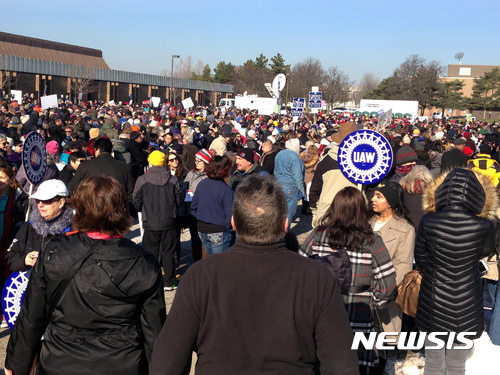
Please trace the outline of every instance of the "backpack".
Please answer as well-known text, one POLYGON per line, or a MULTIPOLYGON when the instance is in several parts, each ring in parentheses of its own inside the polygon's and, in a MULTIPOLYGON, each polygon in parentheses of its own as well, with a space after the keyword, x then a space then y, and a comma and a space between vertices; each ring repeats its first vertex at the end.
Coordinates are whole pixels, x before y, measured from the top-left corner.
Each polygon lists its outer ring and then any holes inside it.
POLYGON ((342 295, 348 295, 351 287, 352 277, 352 271, 350 259, 346 249, 345 248, 339 250, 334 253, 324 256, 320 256, 316 254, 309 257, 310 258, 322 262, 335 277, 338 280, 342 295))

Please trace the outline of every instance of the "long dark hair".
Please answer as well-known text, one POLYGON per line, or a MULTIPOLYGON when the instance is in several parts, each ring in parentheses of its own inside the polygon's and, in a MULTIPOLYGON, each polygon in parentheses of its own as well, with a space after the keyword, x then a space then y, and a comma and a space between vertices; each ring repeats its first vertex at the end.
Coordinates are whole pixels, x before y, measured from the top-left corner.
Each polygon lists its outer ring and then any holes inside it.
POLYGON ((358 250, 365 244, 372 244, 374 240, 374 234, 369 222, 369 214, 366 202, 361 192, 357 189, 353 187, 345 187, 337 193, 321 224, 317 230, 325 230, 328 234, 329 239, 328 244, 333 249, 337 249, 346 248, 352 250, 358 250))
POLYGON ((167 170, 171 171, 170 170, 170 166, 168 165, 170 156, 174 156, 177 158, 178 162, 177 166, 175 169, 175 175, 180 181, 187 172, 187 170, 184 165, 184 164, 179 155, 175 152, 170 151, 168 155, 167 156, 166 165, 167 163, 167 170))

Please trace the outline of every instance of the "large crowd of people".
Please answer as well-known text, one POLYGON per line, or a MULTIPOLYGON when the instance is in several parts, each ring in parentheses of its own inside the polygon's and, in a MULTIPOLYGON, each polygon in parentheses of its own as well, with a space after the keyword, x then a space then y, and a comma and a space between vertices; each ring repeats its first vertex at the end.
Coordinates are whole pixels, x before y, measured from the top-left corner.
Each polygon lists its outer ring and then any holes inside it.
MULTIPOLYGON (((421 331, 476 332, 478 338, 484 330, 482 281, 479 269, 479 258, 495 255, 498 248, 496 237, 500 159, 500 130, 497 122, 394 119, 383 129, 376 118, 343 113, 316 113, 293 119, 286 113, 265 116, 248 110, 203 106, 187 109, 166 103, 154 108, 139 104, 91 102, 60 102, 58 108, 42 109, 34 98, 25 96, 22 101, 3 101, 0 116, 0 217, 2 286, 11 271, 32 270, 26 298, 7 350, 6 370, 20 375, 31 368, 41 335, 46 332, 39 358, 41 372, 51 374, 73 362, 92 370, 104 353, 121 366, 96 369, 111 374, 138 373, 183 374, 191 364, 191 351, 198 352, 198 373, 381 374, 384 360, 376 350, 350 351, 353 332, 397 332, 414 327, 421 331), (394 156, 392 168, 381 182, 359 187, 342 174, 338 161, 339 144, 351 133, 362 128, 378 131, 390 142, 394 156), (31 189, 21 162, 23 140, 33 130, 45 138, 48 168, 41 183, 31 189), (332 275, 306 256, 331 254, 345 248, 352 262, 352 290, 342 295, 332 275), (416 266, 424 272, 416 320, 406 317, 394 302, 399 282, 416 266), (102 246, 87 257, 69 291, 57 301, 57 285, 73 260, 98 243, 102 246), (193 264, 179 283, 175 270, 180 261, 181 230, 190 229, 193 264), (140 212, 144 230, 142 249, 123 239, 133 216, 140 212), (311 232, 303 244, 299 244, 292 228, 298 206, 311 221, 311 232), (130 357, 112 353, 108 335, 127 336, 142 335, 140 346, 125 340, 119 349, 130 357), (171 313, 160 331, 164 318, 162 287, 164 291, 177 290, 171 313), (79 355, 74 343, 61 345, 64 335, 76 336, 86 352, 79 355), (86 319, 69 315, 78 309, 90 310, 86 319), (97 343, 87 337, 93 332, 107 337, 97 343), (29 197, 33 202, 29 221, 24 223, 29 197), (76 254, 64 255, 65 249, 76 254)), ((467 351, 449 348, 426 352, 426 374, 464 374, 467 351)), ((494 307, 489 333, 495 345, 500 345, 500 288, 496 280, 487 280, 494 307)))

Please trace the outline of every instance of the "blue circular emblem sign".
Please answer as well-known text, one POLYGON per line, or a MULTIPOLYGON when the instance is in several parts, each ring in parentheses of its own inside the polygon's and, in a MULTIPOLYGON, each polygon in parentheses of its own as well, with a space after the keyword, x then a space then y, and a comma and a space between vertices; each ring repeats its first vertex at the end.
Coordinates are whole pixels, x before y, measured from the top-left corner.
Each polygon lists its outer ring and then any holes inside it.
POLYGON ((340 169, 344 176, 352 182, 365 185, 375 183, 383 179, 389 171, 392 165, 393 159, 393 155, 391 146, 384 136, 374 131, 368 130, 357 130, 347 136, 340 144, 338 154, 338 161, 340 169))
POLYGON ((27 271, 19 272, 13 272, 6 282, 2 294, 2 306, 5 318, 10 329, 12 330, 15 322, 20 312, 25 293, 28 283, 29 277, 31 270, 27 271))
POLYGON ((28 181, 35 185, 39 184, 42 180, 47 168, 47 157, 46 153, 45 142, 39 133, 35 132, 31 132, 26 138, 23 146, 22 157, 22 161, 26 175, 28 181))

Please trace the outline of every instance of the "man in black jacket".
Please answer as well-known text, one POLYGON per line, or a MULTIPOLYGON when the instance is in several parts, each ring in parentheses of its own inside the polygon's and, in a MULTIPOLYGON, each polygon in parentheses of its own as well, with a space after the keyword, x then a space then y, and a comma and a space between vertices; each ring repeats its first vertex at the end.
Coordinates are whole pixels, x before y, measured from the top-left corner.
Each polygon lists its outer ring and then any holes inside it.
POLYGON ((68 157, 68 164, 59 172, 58 179, 62 181, 67 187, 76 173, 77 170, 81 163, 87 160, 85 154, 79 151, 76 151, 71 153, 68 157))
POLYGON ((230 178, 229 184, 232 190, 236 190, 236 189, 240 182, 246 178, 251 175, 257 175, 268 174, 254 159, 255 154, 253 150, 249 148, 243 148, 236 153, 236 169, 233 173, 230 178))
POLYGON ((72 195, 73 193, 80 182, 88 177, 106 175, 115 178, 126 191, 129 202, 132 203, 132 196, 135 181, 130 166, 123 162, 115 159, 111 155, 113 144, 108 138, 100 138, 95 141, 94 145, 96 158, 92 160, 87 161, 79 166, 75 175, 71 180, 68 187, 72 195))
POLYGON ((148 165, 147 161, 148 153, 145 148, 149 145, 144 141, 144 137, 140 132, 132 131, 130 134, 129 151, 132 158, 132 166, 133 174, 136 179, 144 173, 144 168, 148 165))
POLYGON ((209 257, 192 265, 183 277, 167 320, 156 341, 150 364, 150 375, 177 375, 188 373, 193 350, 197 351, 196 374, 297 374, 350 375, 358 373, 357 351, 351 350, 353 336, 338 284, 324 265, 287 249, 283 238, 288 227, 286 198, 277 180, 267 175, 249 177, 241 183, 235 194, 232 224, 238 235, 235 245, 226 251, 209 257))
POLYGON ((178 208, 182 205, 184 198, 177 178, 164 168, 165 158, 165 153, 155 150, 148 156, 149 168, 146 173, 138 178, 133 193, 133 203, 136 210, 142 212, 144 231, 142 243, 145 249, 154 255, 163 268, 165 290, 176 290, 175 267, 175 258, 178 241, 176 223, 178 208))

